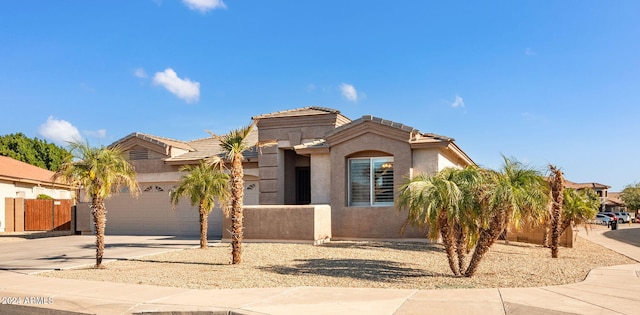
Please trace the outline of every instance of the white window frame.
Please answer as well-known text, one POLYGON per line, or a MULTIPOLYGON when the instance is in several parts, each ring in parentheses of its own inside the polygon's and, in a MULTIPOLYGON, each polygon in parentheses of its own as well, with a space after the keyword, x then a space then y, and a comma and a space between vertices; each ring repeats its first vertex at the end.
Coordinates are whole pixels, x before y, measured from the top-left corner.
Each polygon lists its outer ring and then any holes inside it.
MULTIPOLYGON (((395 159, 391 156, 385 156, 381 157, 367 157, 349 158, 347 162, 347 174, 348 172, 347 181, 347 205, 351 207, 394 206, 395 194, 395 190, 392 196, 393 200, 389 202, 375 202, 375 187, 374 183, 375 179, 375 174, 374 163, 379 162, 389 162, 393 163, 395 159), (369 202, 358 202, 356 203, 352 202, 352 181, 351 179, 352 175, 351 162, 355 160, 361 160, 359 161, 368 160, 369 162, 369 202)), ((394 180, 393 189, 395 189, 395 169, 394 172, 394 180)))

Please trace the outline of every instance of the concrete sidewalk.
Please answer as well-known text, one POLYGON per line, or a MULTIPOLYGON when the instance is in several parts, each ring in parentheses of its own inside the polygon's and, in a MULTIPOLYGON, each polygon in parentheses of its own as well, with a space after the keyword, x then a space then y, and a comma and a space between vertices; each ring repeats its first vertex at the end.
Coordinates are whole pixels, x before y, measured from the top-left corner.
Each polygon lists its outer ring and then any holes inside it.
MULTIPOLYGON (((0 271, 0 297, 20 297, 35 297, 34 302, 51 302, 51 304, 29 305, 73 312, 97 314, 125 314, 149 312, 201 312, 207 314, 256 314, 394 314, 398 315, 415 314, 634 314, 640 313, 640 264, 618 266, 593 269, 584 282, 568 285, 534 288, 514 288, 435 290, 325 288, 311 287, 247 289, 198 290, 89 281, 47 278, 0 271)), ((619 231, 610 231, 600 228, 590 231, 588 235, 581 231, 580 236, 640 261, 640 248, 627 243, 613 240, 602 235, 608 233, 623 234, 626 229, 640 229, 621 226, 619 231)), ((0 313, 7 312, 0 307, 0 313)))

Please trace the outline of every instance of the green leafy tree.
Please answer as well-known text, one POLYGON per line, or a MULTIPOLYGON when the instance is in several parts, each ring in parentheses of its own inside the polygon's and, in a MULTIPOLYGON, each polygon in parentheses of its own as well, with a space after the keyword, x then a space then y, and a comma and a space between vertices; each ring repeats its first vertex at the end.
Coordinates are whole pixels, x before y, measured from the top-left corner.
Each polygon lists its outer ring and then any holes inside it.
POLYGON ((37 138, 29 138, 21 133, 0 136, 0 155, 6 156, 29 164, 53 171, 57 170, 64 160, 68 158, 70 154, 67 150, 54 144, 48 142, 37 138))
POLYGON ((640 183, 633 183, 635 184, 630 184, 626 186, 621 193, 620 197, 623 202, 628 209, 632 211, 638 211, 640 208, 640 183))
POLYGON ((81 186, 91 201, 91 206, 96 236, 96 268, 102 268, 102 262, 105 244, 104 237, 106 222, 106 209, 104 201, 123 188, 127 188, 133 196, 137 196, 139 192, 138 184, 135 178, 135 172, 133 168, 125 158, 120 147, 102 147, 98 148, 92 147, 87 143, 73 142, 69 145, 72 156, 62 163, 53 178, 61 178, 72 184, 81 186))
POLYGON ((195 166, 184 166, 179 170, 186 173, 182 178, 177 188, 170 193, 170 201, 174 209, 181 197, 188 196, 192 206, 198 206, 200 229, 200 249, 207 249, 208 215, 215 206, 216 199, 221 205, 228 197, 229 175, 219 171, 202 162, 195 166))

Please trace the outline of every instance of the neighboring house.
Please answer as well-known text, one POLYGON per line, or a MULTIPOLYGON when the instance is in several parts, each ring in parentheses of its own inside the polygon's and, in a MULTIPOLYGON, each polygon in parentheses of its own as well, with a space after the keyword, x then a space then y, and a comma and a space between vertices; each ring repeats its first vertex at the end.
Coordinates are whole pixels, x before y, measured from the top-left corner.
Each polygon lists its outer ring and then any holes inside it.
POLYGON ((605 207, 608 202, 609 194, 608 189, 612 187, 606 185, 594 182, 588 183, 577 183, 565 180, 565 188, 580 189, 593 189, 596 193, 600 199, 601 206, 599 211, 605 211, 605 207))
MULTIPOLYGON (((545 235, 544 227, 533 227, 525 226, 520 229, 516 229, 514 225, 512 225, 507 236, 509 241, 514 241, 531 243, 536 244, 543 244, 543 240, 545 235)), ((600 211, 604 211, 604 205, 608 202, 607 199, 609 186, 594 182, 588 183, 577 183, 564 179, 564 188, 569 188, 578 190, 581 189, 590 189, 594 190, 600 199, 601 205, 600 211)), ((573 247, 574 238, 573 234, 575 230, 569 228, 560 236, 560 246, 573 247)))
MULTIPOLYGON (((72 199, 73 195, 73 188, 59 181, 53 181, 52 177, 54 172, 35 166, 4 156, 0 156, 0 232, 4 232, 7 225, 7 217, 11 217, 13 221, 13 215, 9 216, 6 212, 8 202, 13 203, 13 199, 19 198, 24 199, 36 199, 39 194, 44 194, 56 199, 72 199)), ((12 222, 9 226, 13 226, 12 222)))
POLYGON ((605 211, 608 212, 626 212, 627 210, 625 205, 620 196, 621 192, 608 192, 608 194, 605 206, 605 211))
MULTIPOLYGON (((470 157, 457 146, 452 138, 418 131, 402 124, 367 115, 352 121, 336 110, 319 107, 307 107, 254 116, 258 123, 251 142, 270 142, 276 145, 262 147, 245 153, 245 206, 245 238, 297 238, 295 229, 317 229, 314 242, 320 237, 331 238, 400 238, 399 230, 408 218, 406 212, 400 212, 394 205, 397 188, 410 177, 423 172, 433 174, 447 167, 462 167, 474 164, 470 157), (273 233, 252 234, 251 225, 271 228, 273 233)), ((138 200, 130 198, 128 194, 119 194, 107 201, 108 218, 107 233, 197 235, 197 212, 184 199, 174 213, 170 208, 168 193, 177 183, 181 175, 178 170, 181 165, 197 163, 207 157, 220 154, 217 141, 209 138, 183 142, 134 132, 113 144, 123 148, 136 169, 142 193, 138 200)), ((223 235, 222 214, 217 210, 210 215, 209 232, 212 237, 223 235)), ((403 237, 425 237, 424 231, 409 228, 403 237)))

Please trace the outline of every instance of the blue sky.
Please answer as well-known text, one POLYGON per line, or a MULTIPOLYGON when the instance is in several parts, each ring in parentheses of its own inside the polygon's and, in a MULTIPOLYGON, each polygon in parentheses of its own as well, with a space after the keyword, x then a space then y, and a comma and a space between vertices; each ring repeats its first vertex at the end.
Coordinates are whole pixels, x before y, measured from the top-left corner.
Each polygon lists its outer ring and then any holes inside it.
POLYGON ((640 1, 402 1, 353 0, 319 1, 156 0, 74 1, 8 0, 0 2, 0 135, 19 132, 60 144, 74 137, 88 140, 93 145, 106 145, 135 131, 182 140, 207 137, 206 129, 221 133, 250 123, 250 116, 313 105, 334 108, 353 120, 369 114, 409 125, 417 129, 449 136, 482 167, 500 168, 503 153, 543 170, 549 162, 562 168, 567 178, 577 182, 598 182, 612 186, 613 192, 640 179, 639 144, 640 92, 640 1))

